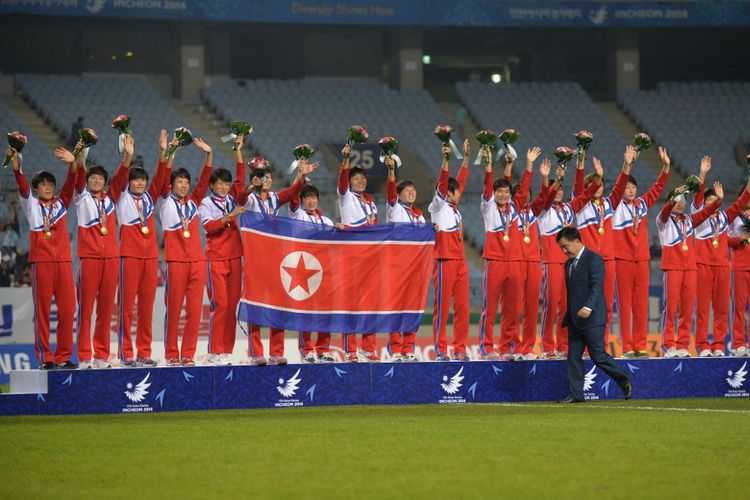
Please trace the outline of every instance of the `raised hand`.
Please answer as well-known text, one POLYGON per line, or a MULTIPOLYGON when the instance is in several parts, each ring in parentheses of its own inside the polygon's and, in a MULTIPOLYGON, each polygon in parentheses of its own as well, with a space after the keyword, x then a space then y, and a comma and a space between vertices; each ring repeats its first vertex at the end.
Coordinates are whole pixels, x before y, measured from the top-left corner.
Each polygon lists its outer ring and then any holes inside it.
POLYGON ((195 145, 204 152, 208 154, 212 152, 212 148, 200 138, 195 138, 194 141, 195 145))
POLYGON ((542 161, 542 162, 539 168, 540 173, 542 177, 547 178, 548 178, 549 175, 551 170, 551 160, 547 158, 542 161))
POLYGON ((527 151, 526 158, 528 162, 532 162, 532 163, 540 156, 541 152, 541 151, 540 147, 536 146, 527 151))
POLYGON ((54 156, 63 162, 69 164, 74 162, 75 158, 72 153, 66 149, 62 147, 57 147, 54 152, 54 156))
POLYGON ((471 152, 470 151, 470 144, 468 139, 465 139, 464 143, 463 144, 463 150, 464 158, 469 158, 471 152))
POLYGON ((637 150, 631 145, 627 145, 625 150, 624 157, 624 163, 629 166, 633 164, 637 158, 638 154, 637 150))
POLYGON ((344 159, 345 157, 345 159, 349 158, 351 152, 351 148, 348 144, 344 146, 341 152, 344 159))
POLYGON ((724 192, 722 183, 718 181, 715 181, 713 185, 714 190, 716 193, 717 197, 721 200, 723 200, 724 196, 724 192))
POLYGON ((604 175, 604 170, 600 160, 596 157, 593 157, 592 160, 595 172, 599 177, 603 179, 604 175))
POLYGON ((309 174, 313 172, 318 168, 319 164, 318 162, 312 163, 308 163, 306 160, 304 163, 300 161, 298 168, 299 175, 304 178, 309 174))
POLYGON ((168 135, 166 129, 162 129, 160 133, 159 146, 160 150, 165 151, 166 151, 168 142, 168 135))
POLYGON ((452 152, 450 147, 448 146, 442 146, 441 151, 443 155, 444 158, 447 159, 450 157, 451 152, 452 152))
POLYGON ((128 157, 132 157, 134 153, 134 137, 130 134, 125 134, 123 138, 123 148, 125 153, 128 157))
POLYGON ((671 161, 668 155, 667 149, 659 145, 658 150, 658 152, 662 161, 663 166, 667 168, 671 165, 671 161))
POLYGON ((395 167, 395 162, 393 158, 389 156, 386 156, 385 161, 385 165, 389 170, 393 170, 395 167))
POLYGON ((234 148, 235 150, 239 150, 243 147, 244 141, 244 135, 240 135, 234 139, 234 148))
POLYGON ((480 155, 482 159, 486 164, 491 166, 492 158, 492 152, 487 148, 482 147, 480 151, 480 155))
POLYGON ((700 167, 700 172, 703 176, 703 179, 705 179, 705 174, 710 171, 711 167, 711 157, 706 155, 701 158, 700 167))
POLYGON ((5 155, 11 159, 11 166, 14 171, 20 171, 20 164, 18 160, 18 156, 16 150, 9 146, 8 146, 6 150, 5 155))
POLYGON ((566 168, 562 165, 558 165, 556 172, 557 179, 562 180, 564 177, 566 170, 566 168))

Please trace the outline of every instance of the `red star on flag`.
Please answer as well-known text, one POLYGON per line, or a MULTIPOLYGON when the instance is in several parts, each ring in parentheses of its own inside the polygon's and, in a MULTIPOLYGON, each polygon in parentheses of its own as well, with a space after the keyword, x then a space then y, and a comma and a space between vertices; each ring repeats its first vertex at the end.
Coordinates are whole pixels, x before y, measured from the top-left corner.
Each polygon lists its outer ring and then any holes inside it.
POLYGON ((291 280, 288 290, 291 292, 298 286, 304 290, 308 294, 310 294, 310 290, 308 284, 309 279, 321 271, 318 269, 310 269, 306 268, 302 254, 301 253, 296 267, 292 267, 282 266, 285 272, 290 276, 291 280))

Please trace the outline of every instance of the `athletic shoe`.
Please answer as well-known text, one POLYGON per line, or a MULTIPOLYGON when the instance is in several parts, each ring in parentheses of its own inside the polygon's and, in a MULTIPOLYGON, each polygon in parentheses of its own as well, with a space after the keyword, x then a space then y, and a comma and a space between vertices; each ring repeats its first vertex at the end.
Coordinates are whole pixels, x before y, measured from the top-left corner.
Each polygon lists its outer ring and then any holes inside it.
POLYGON ((211 365, 217 366, 221 366, 222 364, 221 359, 219 354, 209 353, 207 356, 207 363, 211 365))
POLYGON ((311 351, 303 357, 302 362, 308 364, 312 364, 316 363, 316 357, 315 353, 311 351))
POLYGON ((673 347, 671 347, 665 352, 664 357, 665 358, 676 358, 677 356, 677 350, 673 347))
POLYGON ((555 353, 556 359, 561 360, 567 359, 568 352, 566 351, 557 351, 556 349, 555 353))
POLYGON ((678 349, 676 352, 677 357, 682 358, 687 358, 692 357, 687 349, 678 349))
POLYGON ((725 355, 724 351, 722 350, 717 350, 719 349, 712 351, 712 357, 724 357, 725 355))
POLYGON ((635 352, 636 351, 631 350, 624 353, 623 353, 621 357, 624 359, 635 359, 637 356, 635 352))
POLYGON ((506 361, 511 361, 515 360, 515 358, 514 354, 510 353, 504 353, 500 355, 501 360, 506 361))
POLYGON ((445 354, 440 353, 436 355, 436 360, 434 361, 441 362, 446 362, 451 360, 449 356, 446 354, 445 354))
POLYGON ((252 364, 258 366, 264 366, 268 363, 267 362, 266 358, 262 356, 252 357, 252 364))
POLYGON ((524 359, 524 355, 519 353, 515 353, 517 354, 513 354, 513 361, 519 361, 524 359))
POLYGON ((404 358, 402 354, 400 353, 393 353, 390 358, 390 362, 403 362, 404 360, 404 358))
POLYGON ((78 369, 78 364, 72 362, 72 361, 68 360, 64 362, 57 365, 57 369, 72 370, 78 369))
MULTIPOLYGON (((124 367, 129 368, 133 368, 137 366, 136 363, 135 359, 131 358, 128 358, 121 360, 121 366, 124 367)), ((179 361, 177 361, 178 366, 179 365, 179 361)), ((167 365, 170 366, 172 365, 167 365)))
POLYGON ((522 359, 525 360, 536 360, 540 357, 534 353, 532 352, 524 355, 523 355, 522 359))
POLYGON ((481 356, 481 360, 488 361, 499 361, 501 356, 494 352, 492 352, 481 356))
POLYGON ((55 370, 56 366, 54 362, 52 361, 47 361, 42 364, 39 369, 42 370, 55 370))
POLYGON ((470 357, 464 352, 462 353, 454 353, 452 357, 452 361, 466 362, 470 361, 470 357))
POLYGON ((93 361, 93 368, 100 369, 107 369, 112 368, 112 366, 110 362, 106 359, 98 359, 98 358, 93 361))
POLYGON ((359 362, 359 358, 357 353, 355 352, 347 352, 345 356, 345 362, 355 363, 359 362))
POLYGON ((636 352, 635 357, 638 359, 648 359, 650 356, 648 352, 649 351, 641 350, 636 352))
POLYGON ((419 360, 418 356, 416 354, 412 353, 408 353, 404 355, 403 354, 403 358, 404 362, 418 362, 419 360))
POLYGON ((711 350, 707 349, 706 349, 699 351, 699 357, 703 358, 707 357, 711 357, 711 350))
MULTIPOLYGON (((181 366, 181 363, 179 359, 175 358, 171 358, 166 360, 166 366, 172 367, 181 366)), ((133 364, 129 366, 135 366, 135 362, 133 361, 132 362, 133 364)))
POLYGON ((735 352, 735 356, 741 357, 745 357, 750 355, 750 351, 745 345, 738 347, 735 352))
POLYGON ((362 350, 360 349, 358 355, 359 353, 359 358, 364 362, 379 362, 379 359, 376 353, 374 352, 362 350))
POLYGON ((268 364, 271 365, 276 365, 283 366, 287 364, 288 362, 286 358, 282 356, 269 356, 268 360, 268 364))
POLYGON ((335 358, 332 354, 327 352, 320 355, 319 355, 317 359, 319 363, 332 363, 337 362, 335 358))
POLYGON ((549 352, 543 352, 541 356, 542 361, 543 360, 553 360, 558 359, 555 353, 556 352, 551 351, 549 352))
POLYGON ((89 369, 93 368, 94 364, 93 360, 88 360, 84 361, 80 361, 79 368, 80 369, 89 369))
POLYGON ((136 366, 140 367, 149 368, 153 368, 157 366, 157 362, 149 358, 141 357, 136 359, 136 366))
POLYGON ((191 358, 183 358, 182 361, 182 366, 188 367, 192 367, 195 366, 195 363, 193 359, 191 358))
POLYGON ((228 366, 232 364, 229 354, 225 353, 219 354, 219 356, 223 366, 228 366))

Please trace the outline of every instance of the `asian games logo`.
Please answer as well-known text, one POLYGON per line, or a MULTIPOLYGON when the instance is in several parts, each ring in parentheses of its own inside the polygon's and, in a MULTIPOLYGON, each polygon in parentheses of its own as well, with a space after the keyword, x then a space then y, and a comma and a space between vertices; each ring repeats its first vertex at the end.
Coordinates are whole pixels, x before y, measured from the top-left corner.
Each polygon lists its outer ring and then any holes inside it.
POLYGON ((318 259, 310 253, 302 251, 294 251, 285 256, 280 265, 280 275, 282 283, 287 294, 293 299, 298 301, 302 301, 307 299, 314 295, 320 286, 323 276, 323 271, 322 266, 318 259))
POLYGON ((464 367, 461 367, 456 373, 451 376, 445 373, 442 377, 442 383, 439 384, 441 388, 448 396, 443 395, 441 399, 437 402, 442 403, 464 403, 467 401, 460 394, 460 388, 463 386, 462 381, 466 378, 462 374, 464 367))
POLYGON ((750 397, 750 393, 745 389, 743 387, 746 381, 747 371, 747 362, 744 362, 742 366, 736 371, 728 370, 725 380, 727 384, 732 388, 725 393, 725 397, 750 397))
POLYGON ((277 392, 283 397, 275 403, 275 407, 303 406, 304 402, 294 397, 299 389, 299 385, 302 381, 302 377, 299 377, 301 369, 298 369, 289 379, 279 378, 276 388, 277 392))
POLYGON ((87 0, 85 6, 86 10, 91 13, 96 14, 100 12, 105 6, 106 0, 87 0))
POLYGON ((124 395, 134 404, 127 404, 125 408, 122 409, 122 412, 127 413, 152 412, 153 408, 148 404, 144 402, 149 392, 148 390, 151 385, 148 381, 151 373, 147 373, 145 377, 141 381, 134 385, 132 382, 128 382, 125 387, 124 395))

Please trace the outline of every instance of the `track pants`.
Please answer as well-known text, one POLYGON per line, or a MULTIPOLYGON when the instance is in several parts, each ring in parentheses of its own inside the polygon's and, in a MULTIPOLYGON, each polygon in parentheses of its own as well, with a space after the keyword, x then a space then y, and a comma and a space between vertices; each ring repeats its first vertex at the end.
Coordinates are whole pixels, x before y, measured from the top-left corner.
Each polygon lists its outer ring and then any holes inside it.
POLYGON ((55 364, 60 364, 69 360, 72 353, 73 343, 73 323, 75 311, 75 296, 72 266, 70 261, 62 262, 39 262, 31 264, 31 273, 34 313, 34 340, 35 352, 40 365, 53 360, 55 364), (50 345, 50 325, 52 302, 53 296, 55 301, 57 309, 56 348, 53 355, 50 345))
POLYGON ((165 299, 166 310, 165 333, 165 359, 179 359, 192 360, 195 354, 198 336, 198 330, 202 314, 203 292, 206 282, 206 266, 204 261, 184 262, 172 261, 167 263, 167 269, 165 299), (185 321, 182 333, 182 346, 178 347, 179 323, 184 303, 185 321))
POLYGON ((83 361, 90 361, 92 357, 91 318, 96 301, 96 320, 93 337, 93 355, 96 359, 107 360, 110 354, 110 325, 115 302, 118 280, 118 268, 119 260, 116 256, 111 258, 80 258, 77 285, 77 294, 79 307, 77 327, 78 351, 78 360, 83 361))
POLYGON ((313 344, 311 332, 299 332, 299 346, 300 354, 303 358, 308 354, 314 351, 318 356, 330 352, 331 334, 327 332, 317 332, 317 341, 313 344))
POLYGON ((620 332, 623 354, 632 351, 647 351, 648 320, 649 280, 650 265, 649 261, 642 261, 636 262, 621 260, 616 260, 616 274, 617 296, 620 324, 620 332))
POLYGON ((130 257, 120 257, 119 262, 118 319, 118 357, 122 360, 134 358, 134 354, 131 333, 134 306, 137 298, 137 317, 136 338, 137 358, 151 358, 153 304, 155 299, 158 273, 158 259, 142 259, 130 257))
POLYGON ((543 265, 544 272, 542 286, 544 295, 542 321, 543 333, 542 344, 543 352, 551 352, 555 351, 567 352, 568 348, 567 331, 561 324, 567 308, 567 299, 565 283, 565 263, 548 263, 543 265), (557 327, 557 334, 556 339, 554 333, 555 327, 557 327))
POLYGON ((537 325, 539 306, 539 298, 542 276, 542 270, 540 262, 523 262, 524 270, 521 286, 524 294, 523 301, 523 324, 522 328, 523 338, 519 347, 514 351, 521 354, 528 354, 533 352, 535 346, 537 333, 537 325))
POLYGON ((207 266, 208 274, 207 291, 211 312, 209 324, 208 352, 212 354, 232 354, 236 338, 236 309, 241 295, 242 283, 241 279, 242 273, 242 258, 235 258, 226 260, 208 261, 207 266))
POLYGON ((498 350, 500 354, 505 354, 510 352, 512 344, 519 337, 519 320, 522 297, 520 293, 523 273, 522 261, 508 262, 494 260, 485 260, 483 282, 483 303, 479 326, 479 347, 483 356, 494 352, 493 330, 499 304, 501 309, 500 332, 500 338, 498 344, 498 350))
POLYGON ((747 329, 747 318, 746 314, 750 300, 750 270, 738 270, 732 272, 733 292, 734 305, 733 320, 732 344, 733 350, 748 344, 745 339, 747 329))
POLYGON ((677 349, 688 349, 690 342, 690 330, 692 326, 693 314, 695 303, 697 276, 697 270, 664 270, 663 274, 664 300, 662 318, 663 340, 663 351, 673 347, 677 349), (676 317, 679 312, 679 323, 676 325, 676 317), (677 325, 677 337, 675 340, 675 329, 677 325))
POLYGON ((725 351, 725 342, 728 326, 728 321, 730 297, 730 271, 728 266, 714 266, 702 264, 698 264, 697 281, 700 285, 697 289, 696 330, 696 352, 707 349, 725 351), (709 344, 708 339, 709 314, 711 307, 713 307, 713 341, 709 344))
POLYGON ((446 329, 451 299, 453 299, 454 316, 453 327, 453 352, 457 354, 465 354, 469 325, 469 274, 466 260, 449 260, 435 259, 433 270, 434 301, 433 315, 433 338, 436 356, 440 354, 447 354, 447 336, 446 329))

